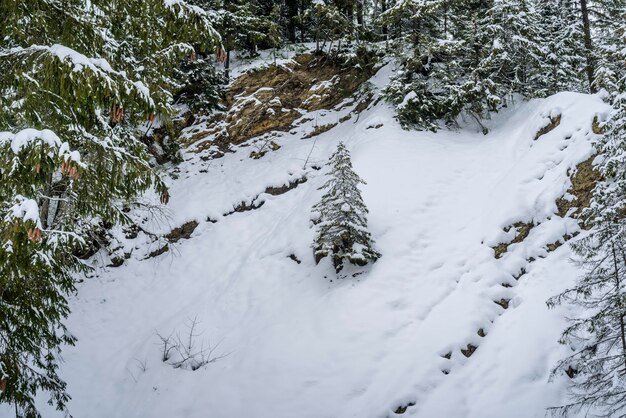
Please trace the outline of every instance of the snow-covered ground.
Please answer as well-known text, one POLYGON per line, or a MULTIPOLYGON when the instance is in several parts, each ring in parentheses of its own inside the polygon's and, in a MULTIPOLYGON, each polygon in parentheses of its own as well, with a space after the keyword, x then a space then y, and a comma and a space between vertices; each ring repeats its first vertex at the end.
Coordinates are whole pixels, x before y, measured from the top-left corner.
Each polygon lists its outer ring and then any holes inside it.
MULTIPOLYGON (((568 172, 591 155, 591 120, 605 105, 596 97, 564 92, 545 100, 533 101, 499 114, 491 123, 491 133, 485 136, 472 131, 429 133, 402 130, 393 118, 393 110, 382 102, 315 138, 301 139, 316 121, 310 121, 273 139, 282 147, 257 160, 247 157, 255 147, 244 147, 217 160, 205 161, 189 151, 176 179, 170 179, 172 197, 167 220, 149 226, 162 233, 195 218, 200 224, 190 237, 156 258, 142 259, 159 244, 142 249, 142 236, 124 243, 128 248, 139 247, 122 267, 103 269, 80 285, 67 326, 80 339, 76 347, 65 349, 62 371, 72 397, 69 410, 76 418, 391 418, 398 407, 410 404, 403 416, 428 417, 544 417, 546 407, 563 403, 568 378, 563 375, 548 383, 551 368, 569 349, 557 343, 568 307, 548 310, 544 301, 571 283, 579 273, 571 261, 567 244, 548 254, 545 246, 579 230, 574 220, 557 216, 556 200, 570 187, 568 172), (359 277, 337 280, 329 262, 315 265, 311 246, 314 234, 310 221, 310 208, 319 200, 325 171, 312 168, 323 164, 341 139, 351 151, 356 172, 368 182, 362 187, 364 199, 370 210, 369 225, 382 258, 359 277), (223 357, 195 371, 176 369, 161 361, 162 348, 157 334, 186 336, 188 324, 197 317, 195 344, 216 347, 212 356, 223 357), (516 229, 503 230, 518 221, 535 222, 529 236, 496 260, 492 246, 514 239, 516 229), (303 177, 309 180, 281 196, 264 195, 265 187, 282 185, 303 177), (562 113, 561 125, 535 141, 535 134, 555 113, 562 113), (266 203, 258 209, 226 216, 236 205, 254 200, 266 203), (478 347, 469 359, 460 352, 470 344, 478 347), (493 302, 509 299, 508 310, 493 302), (308 164, 303 166, 314 144, 308 164)), ((335 122, 344 112, 318 112, 317 123, 335 122)), ((390 70, 388 65, 373 80, 374 86, 383 86, 390 70)))

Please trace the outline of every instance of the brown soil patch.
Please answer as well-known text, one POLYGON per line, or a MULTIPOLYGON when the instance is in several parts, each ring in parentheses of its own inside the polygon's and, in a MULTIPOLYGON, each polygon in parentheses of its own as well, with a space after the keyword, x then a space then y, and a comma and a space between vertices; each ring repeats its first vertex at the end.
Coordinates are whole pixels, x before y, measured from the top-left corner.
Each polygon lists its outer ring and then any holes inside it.
POLYGON ((150 253, 147 258, 153 258, 161 255, 169 251, 169 246, 170 245, 166 244, 164 246, 150 253))
POLYGON ((592 132, 595 134, 601 135, 605 133, 605 129, 604 128, 599 120, 598 116, 596 115, 593 120, 592 123, 592 132))
POLYGON ((299 185, 306 182, 308 178, 304 177, 299 179, 298 179, 287 184, 279 187, 266 187, 265 193, 275 196, 281 195, 289 191, 295 189, 299 185))
MULTIPOLYGON (((602 178, 600 172, 594 168, 592 162, 595 157, 591 157, 578 165, 577 166, 574 174, 571 178, 572 186, 567 192, 576 197, 571 201, 561 198, 557 200, 558 216, 565 216, 571 208, 576 208, 572 215, 579 218, 581 213, 585 208, 589 207, 595 186, 602 178)), ((583 228, 585 226, 583 219, 583 228)))
POLYGON ((222 216, 227 216, 231 215, 235 213, 241 213, 258 209, 263 206, 265 202, 264 201, 256 203, 256 198, 250 203, 242 202, 238 205, 231 211, 227 213, 226 213, 222 216))
POLYGON ((536 140, 540 137, 548 133, 560 125, 561 120, 561 116, 560 114, 558 115, 550 118, 550 122, 545 126, 538 131, 534 139, 536 140))
MULTIPOLYGON (((501 243, 494 247, 493 247, 495 254, 495 258, 498 259, 502 257, 502 255, 508 251, 508 247, 512 244, 519 243, 523 241, 527 237, 534 226, 532 223, 518 222, 512 225, 517 231, 515 238, 509 243, 501 243)), ((508 232, 510 230, 511 226, 504 229, 508 232)))

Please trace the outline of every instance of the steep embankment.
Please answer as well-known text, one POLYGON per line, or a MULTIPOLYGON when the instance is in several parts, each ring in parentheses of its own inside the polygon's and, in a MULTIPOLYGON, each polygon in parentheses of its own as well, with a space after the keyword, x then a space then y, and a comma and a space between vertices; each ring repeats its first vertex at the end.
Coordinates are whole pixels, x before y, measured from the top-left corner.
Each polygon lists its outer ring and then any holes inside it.
MULTIPOLYGON (((567 309, 546 310, 545 300, 568 285, 579 272, 569 262, 570 248, 556 245, 581 230, 573 218, 559 216, 558 198, 567 196, 574 167, 591 156, 592 118, 606 108, 598 98, 576 94, 561 94, 505 112, 492 121, 489 136, 466 131, 435 134, 403 131, 394 120, 391 108, 375 100, 391 69, 388 64, 371 80, 374 97, 356 111, 359 101, 349 98, 332 109, 305 110, 287 127, 271 134, 272 150, 252 159, 269 137, 229 145, 226 151, 203 137, 190 142, 183 161, 170 180, 172 199, 167 219, 142 225, 147 231, 166 232, 191 221, 183 239, 169 245, 166 253, 144 260, 148 254, 161 251, 164 243, 141 232, 119 242, 131 258, 117 269, 104 269, 81 285, 68 326, 80 340, 76 348, 66 349, 63 371, 73 397, 70 410, 76 417, 113 418, 197 417, 226 418, 418 417, 544 417, 544 407, 562 402, 567 376, 548 384, 549 369, 568 349, 557 343, 567 309), (324 170, 319 170, 340 139, 351 149, 356 170, 367 182, 362 191, 370 210, 369 225, 382 257, 369 271, 355 279, 336 281, 330 264, 314 265, 311 247, 310 207, 319 200, 324 170), (195 351, 203 341, 218 360, 193 372, 162 363, 162 344, 157 334, 186 337, 188 322, 197 317, 195 351), (561 114, 557 125, 535 140, 536 133, 561 114), (306 139, 317 127, 336 124, 330 130, 306 139)), ((189 129, 190 135, 206 129, 206 125, 189 129)))

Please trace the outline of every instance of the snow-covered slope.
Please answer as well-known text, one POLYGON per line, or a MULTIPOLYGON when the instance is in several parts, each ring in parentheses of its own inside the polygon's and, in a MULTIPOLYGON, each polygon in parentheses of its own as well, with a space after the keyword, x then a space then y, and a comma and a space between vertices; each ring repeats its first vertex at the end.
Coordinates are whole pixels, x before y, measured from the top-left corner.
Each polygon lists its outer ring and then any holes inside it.
MULTIPOLYGON (((579 231, 576 221, 558 216, 555 201, 570 188, 569 175, 576 165, 591 156, 591 119, 606 108, 599 98, 567 92, 504 112, 491 122, 491 133, 485 136, 470 131, 430 133, 403 131, 393 119, 393 111, 383 101, 315 138, 301 139, 314 125, 338 121, 347 111, 318 112, 315 119, 273 139, 282 147, 258 159, 248 158, 252 147, 243 147, 219 159, 206 161, 189 150, 176 178, 170 180, 172 198, 166 218, 148 227, 162 233, 193 219, 200 223, 188 240, 181 240, 162 256, 142 259, 161 244, 142 247, 144 234, 123 244, 134 254, 122 267, 101 270, 81 285, 67 326, 80 339, 76 347, 65 350, 62 373, 73 397, 69 410, 76 418, 295 418, 381 418, 399 415, 417 417, 544 417, 545 408, 563 402, 568 377, 562 376, 548 384, 550 369, 568 350, 557 343, 568 307, 547 310, 545 300, 567 286, 578 274, 567 245, 548 253, 547 246, 579 231), (312 167, 322 166, 341 139, 351 151, 356 172, 367 181, 362 194, 370 210, 369 225, 382 258, 362 275, 337 281, 330 263, 313 263, 310 207, 319 200, 324 171, 312 167), (220 359, 195 371, 176 369, 161 361, 162 348, 157 334, 186 336, 188 323, 197 317, 195 344, 216 347, 212 354, 220 359), (516 222, 535 223, 525 241, 510 245, 501 258, 494 258, 494 245, 514 240, 516 222), (305 177, 308 181, 279 196, 265 193, 267 187, 284 185, 305 177), (560 112, 560 125, 535 141, 535 133, 560 112), (242 202, 264 204, 257 209, 226 215, 242 202)), ((385 66, 373 80, 375 86, 383 85, 390 69, 385 66)))

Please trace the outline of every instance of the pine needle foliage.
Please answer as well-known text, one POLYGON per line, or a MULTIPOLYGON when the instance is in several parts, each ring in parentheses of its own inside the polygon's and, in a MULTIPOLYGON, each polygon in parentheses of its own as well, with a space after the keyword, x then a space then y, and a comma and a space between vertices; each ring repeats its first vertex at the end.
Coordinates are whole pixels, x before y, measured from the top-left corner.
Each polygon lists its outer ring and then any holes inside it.
POLYGON ((122 208, 144 192, 155 189, 164 204, 169 198, 166 187, 151 167, 138 125, 157 116, 165 123, 173 113, 173 95, 178 86, 174 71, 182 61, 193 58, 196 51, 211 52, 220 41, 206 13, 179 0, 5 0, 0 3, 0 313, 0 403, 14 404, 17 417, 40 417, 35 398, 40 394, 47 394, 51 405, 66 413, 70 397, 58 372, 61 347, 76 341, 62 323, 69 313, 68 298, 75 290, 74 276, 88 268, 76 255, 95 224, 123 223, 128 220, 122 208))
MULTIPOLYGON (((562 337, 562 343, 569 344, 574 353, 559 363, 552 374, 558 374, 568 369, 573 380, 571 387, 571 404, 552 408, 553 412, 566 416, 572 412, 583 409, 590 411, 594 416, 614 417, 626 415, 626 77, 617 80, 618 89, 614 94, 614 111, 603 127, 606 131, 605 135, 597 144, 599 155, 597 168, 603 176, 595 188, 590 207, 583 212, 587 223, 594 228, 586 237, 572 245, 587 273, 572 288, 549 300, 547 304, 570 303, 582 308, 582 315, 572 320, 562 337)), ((624 37, 624 24, 616 26, 616 30, 624 37)), ((621 53, 622 63, 626 56, 626 48, 621 53)))
POLYGON ((608 223, 597 227, 594 233, 574 244, 573 248, 582 261, 582 267, 586 269, 586 273, 574 287, 549 300, 549 306, 564 303, 577 305, 584 310, 585 315, 571 320, 570 324, 563 333, 561 342, 570 345, 573 351, 572 355, 559 362, 553 372, 553 376, 566 372, 573 378, 570 388, 571 403, 550 409, 554 413, 567 416, 582 409, 593 410, 593 416, 614 417, 626 414, 626 231, 623 224, 608 223))
POLYGON ((328 164, 330 168, 329 178, 320 189, 326 191, 320 202, 313 207, 314 216, 317 228, 317 235, 314 245, 314 254, 317 263, 324 257, 330 256, 337 272, 341 271, 346 261, 359 266, 363 266, 380 258, 381 254, 374 249, 374 243, 367 228, 367 218, 368 210, 362 198, 358 185, 366 183, 353 171, 350 154, 344 144, 340 143, 328 164))

